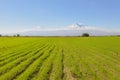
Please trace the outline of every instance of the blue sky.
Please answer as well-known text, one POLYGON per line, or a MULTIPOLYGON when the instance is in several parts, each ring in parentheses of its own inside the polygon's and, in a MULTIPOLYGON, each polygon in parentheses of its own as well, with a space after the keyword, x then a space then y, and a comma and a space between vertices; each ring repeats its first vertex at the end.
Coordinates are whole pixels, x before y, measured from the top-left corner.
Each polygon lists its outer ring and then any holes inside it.
POLYGON ((120 29, 120 0, 0 0, 0 32, 8 32, 17 31, 25 29, 29 29, 33 28, 37 26, 48 27, 58 27, 67 26, 72 24, 76 22, 81 23, 85 25, 96 26, 103 28, 114 29, 120 29))

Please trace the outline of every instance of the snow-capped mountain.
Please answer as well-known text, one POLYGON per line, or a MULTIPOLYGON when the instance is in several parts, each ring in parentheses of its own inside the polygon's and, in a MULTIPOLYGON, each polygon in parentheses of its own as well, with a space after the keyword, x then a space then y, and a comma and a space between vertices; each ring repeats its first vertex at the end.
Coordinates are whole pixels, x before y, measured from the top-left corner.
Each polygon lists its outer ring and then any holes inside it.
POLYGON ((80 29, 86 26, 82 25, 81 25, 77 23, 76 23, 69 26, 69 27, 71 30, 75 30, 80 29))
POLYGON ((110 30, 97 27, 93 27, 84 25, 81 25, 77 23, 73 24, 69 26, 64 27, 60 27, 54 28, 56 27, 50 28, 46 27, 42 28, 44 27, 38 27, 31 29, 27 29, 24 31, 17 34, 31 36, 78 36, 82 34, 83 33, 90 33, 88 34, 96 36, 100 35, 98 36, 107 35, 120 35, 120 31, 115 31, 117 30, 113 31, 115 30, 110 30))

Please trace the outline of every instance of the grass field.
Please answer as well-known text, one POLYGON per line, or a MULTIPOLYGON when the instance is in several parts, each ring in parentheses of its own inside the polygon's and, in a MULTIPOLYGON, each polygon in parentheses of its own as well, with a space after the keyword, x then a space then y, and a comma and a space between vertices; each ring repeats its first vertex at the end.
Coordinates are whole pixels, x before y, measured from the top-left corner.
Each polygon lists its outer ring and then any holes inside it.
POLYGON ((0 40, 0 80, 120 80, 120 37, 88 37, 90 38, 84 37, 1 37, 0 40))

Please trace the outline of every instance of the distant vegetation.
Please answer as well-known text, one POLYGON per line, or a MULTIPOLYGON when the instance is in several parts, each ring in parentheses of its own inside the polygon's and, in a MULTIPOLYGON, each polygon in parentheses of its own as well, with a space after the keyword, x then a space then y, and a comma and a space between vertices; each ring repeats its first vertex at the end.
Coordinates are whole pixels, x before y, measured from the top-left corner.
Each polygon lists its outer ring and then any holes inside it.
POLYGON ((20 37, 20 34, 15 35, 18 37, 20 37))
POLYGON ((88 37, 91 36, 87 33, 82 33, 82 37, 88 37))
POLYGON ((1 33, 0 36, 1 37, 2 37, 1 33))
POLYGON ((13 37, 20 37, 20 34, 15 34, 17 35, 13 35, 13 37))

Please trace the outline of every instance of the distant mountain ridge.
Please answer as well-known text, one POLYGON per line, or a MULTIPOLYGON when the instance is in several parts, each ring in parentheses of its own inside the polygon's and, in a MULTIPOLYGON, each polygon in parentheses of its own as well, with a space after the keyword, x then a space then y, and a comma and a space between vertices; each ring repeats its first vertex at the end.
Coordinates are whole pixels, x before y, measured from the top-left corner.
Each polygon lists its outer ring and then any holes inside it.
POLYGON ((65 27, 60 28, 62 27, 54 28, 44 28, 42 27, 34 29, 33 29, 26 31, 17 33, 24 36, 78 36, 82 34, 83 33, 88 33, 93 36, 97 36, 110 35, 120 35, 120 31, 116 32, 117 31, 108 30, 96 27, 92 27, 78 24, 79 23, 76 23, 69 26, 65 27))

